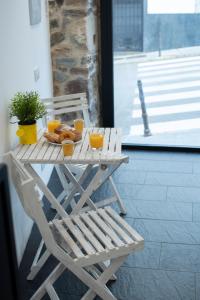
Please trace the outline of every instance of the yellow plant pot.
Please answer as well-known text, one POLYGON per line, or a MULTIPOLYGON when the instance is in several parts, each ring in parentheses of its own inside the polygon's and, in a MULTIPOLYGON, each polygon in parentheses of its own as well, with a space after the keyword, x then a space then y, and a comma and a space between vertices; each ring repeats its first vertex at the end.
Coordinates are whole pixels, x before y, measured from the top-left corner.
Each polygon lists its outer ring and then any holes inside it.
POLYGON ((37 143, 37 123, 30 125, 18 125, 18 129, 16 133, 16 134, 19 138, 19 143, 22 144, 33 144, 37 143))

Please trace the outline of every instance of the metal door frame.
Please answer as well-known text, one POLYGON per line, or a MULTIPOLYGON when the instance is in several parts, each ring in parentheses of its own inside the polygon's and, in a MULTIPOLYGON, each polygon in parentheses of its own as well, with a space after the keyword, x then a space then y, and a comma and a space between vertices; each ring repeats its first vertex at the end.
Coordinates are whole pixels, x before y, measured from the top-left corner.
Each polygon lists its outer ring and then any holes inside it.
MULTIPOLYGON (((101 35, 100 39, 101 47, 101 82, 100 86, 101 94, 100 92, 101 108, 101 115, 102 119, 100 124, 105 127, 114 127, 114 96, 113 73, 113 42, 112 17, 112 0, 100 0, 100 5, 101 7, 100 12, 101 18, 100 25, 101 35)), ((191 152, 195 152, 200 153, 200 148, 191 147, 191 148, 186 147, 154 145, 131 144, 127 143, 123 145, 123 149, 135 150, 136 149, 155 151, 162 151, 191 152)))

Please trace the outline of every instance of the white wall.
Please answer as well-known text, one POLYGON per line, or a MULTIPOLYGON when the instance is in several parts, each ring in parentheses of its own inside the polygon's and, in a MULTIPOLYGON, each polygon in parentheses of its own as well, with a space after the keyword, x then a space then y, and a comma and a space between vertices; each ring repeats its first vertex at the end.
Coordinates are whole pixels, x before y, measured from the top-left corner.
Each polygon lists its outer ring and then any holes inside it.
MULTIPOLYGON (((20 0, 16 1, 10 0, 0 1, 0 124, 1 132, 0 155, 14 147, 17 143, 17 139, 15 133, 16 129, 16 125, 9 124, 8 115, 8 109, 9 99, 18 91, 24 91, 37 90, 41 97, 48 97, 52 95, 51 61, 50 59, 48 21, 45 0, 42 0, 42 20, 38 25, 31 26, 29 20, 29 13, 28 0, 20 0), (40 80, 35 83, 33 71, 36 65, 40 70, 40 80)), ((12 190, 12 204, 17 251, 19 263, 23 254, 30 231, 33 223, 26 217, 16 196, 16 192, 12 190)))

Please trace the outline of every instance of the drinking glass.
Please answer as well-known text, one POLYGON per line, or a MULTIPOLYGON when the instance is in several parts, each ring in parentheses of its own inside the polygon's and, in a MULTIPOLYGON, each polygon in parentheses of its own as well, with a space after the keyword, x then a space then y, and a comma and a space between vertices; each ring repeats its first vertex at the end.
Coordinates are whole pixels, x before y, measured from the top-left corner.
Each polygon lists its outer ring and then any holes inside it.
POLYGON ((74 120, 74 127, 76 131, 77 129, 77 131, 82 133, 84 126, 84 120, 82 119, 78 119, 74 120))
POLYGON ((104 135, 99 133, 90 133, 89 138, 89 142, 92 149, 102 149, 103 147, 104 135))
POLYGON ((72 156, 74 151, 74 142, 70 140, 64 140, 62 143, 63 152, 64 156, 72 156))

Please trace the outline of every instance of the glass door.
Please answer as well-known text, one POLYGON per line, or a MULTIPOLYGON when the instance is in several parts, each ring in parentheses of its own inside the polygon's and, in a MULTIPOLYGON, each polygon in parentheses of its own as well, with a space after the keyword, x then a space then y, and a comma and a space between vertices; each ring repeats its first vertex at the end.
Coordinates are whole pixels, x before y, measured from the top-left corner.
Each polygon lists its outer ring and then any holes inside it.
POLYGON ((112 0, 113 10, 113 55, 114 77, 114 127, 123 127, 123 143, 127 144, 186 147, 200 147, 200 29, 200 0, 112 0))

